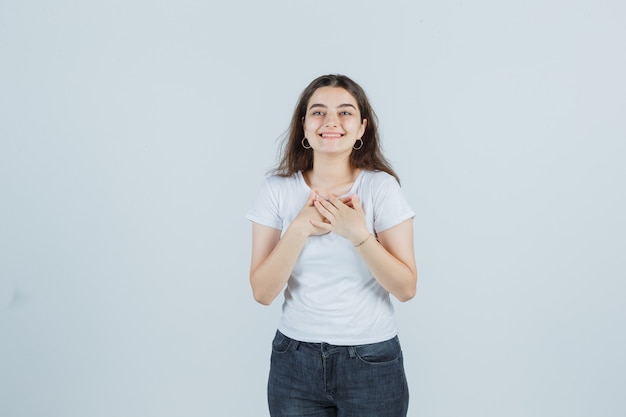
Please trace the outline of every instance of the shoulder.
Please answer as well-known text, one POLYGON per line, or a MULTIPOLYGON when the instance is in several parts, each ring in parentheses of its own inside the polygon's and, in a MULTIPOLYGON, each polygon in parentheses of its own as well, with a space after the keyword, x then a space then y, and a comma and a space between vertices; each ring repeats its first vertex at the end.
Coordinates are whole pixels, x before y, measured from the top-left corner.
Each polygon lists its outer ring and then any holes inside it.
POLYGON ((381 187, 399 187, 399 183, 397 181, 395 177, 383 171, 377 171, 363 170, 363 184, 368 186, 373 189, 377 189, 381 187))
POLYGON ((266 185, 273 189, 280 189, 292 187, 297 185, 300 181, 300 173, 295 174, 290 176, 283 176, 272 174, 265 177, 264 181, 266 185))
POLYGON ((264 177, 259 189, 260 194, 270 195, 274 198, 280 199, 283 196, 290 195, 302 187, 301 183, 302 181, 300 172, 290 176, 284 176, 273 174, 269 174, 264 177))

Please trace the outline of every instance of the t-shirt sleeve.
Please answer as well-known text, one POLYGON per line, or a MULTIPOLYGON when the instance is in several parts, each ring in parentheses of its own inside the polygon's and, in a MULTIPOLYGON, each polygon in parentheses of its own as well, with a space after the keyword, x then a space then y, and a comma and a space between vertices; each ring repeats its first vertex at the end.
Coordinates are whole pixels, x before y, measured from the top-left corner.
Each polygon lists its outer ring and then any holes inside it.
POLYGON ((381 232, 399 224, 408 219, 415 217, 415 213, 409 204, 399 184, 394 177, 390 176, 378 185, 374 193, 374 226, 375 232, 381 232))
POLYGON ((279 208, 278 199, 272 189, 268 178, 266 178, 259 188, 257 195, 246 214, 247 219, 255 223, 281 230, 283 223, 279 215, 279 208))

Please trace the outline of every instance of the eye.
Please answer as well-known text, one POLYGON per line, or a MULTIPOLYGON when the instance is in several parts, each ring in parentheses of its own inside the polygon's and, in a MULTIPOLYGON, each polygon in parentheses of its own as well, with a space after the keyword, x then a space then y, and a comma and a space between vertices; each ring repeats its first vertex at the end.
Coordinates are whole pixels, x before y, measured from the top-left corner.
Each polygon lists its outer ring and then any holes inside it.
POLYGON ((351 112, 347 111, 342 111, 341 110, 340 115, 345 116, 351 116, 352 114, 351 112))
POLYGON ((312 112, 312 115, 315 116, 322 116, 323 114, 323 112, 321 111, 316 111, 312 112))

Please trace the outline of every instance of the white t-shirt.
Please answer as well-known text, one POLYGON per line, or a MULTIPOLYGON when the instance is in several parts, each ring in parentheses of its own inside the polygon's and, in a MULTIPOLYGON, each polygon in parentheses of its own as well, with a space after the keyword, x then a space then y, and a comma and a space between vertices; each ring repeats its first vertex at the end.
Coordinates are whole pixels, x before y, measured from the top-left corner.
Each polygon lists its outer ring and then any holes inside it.
MULTIPOLYGON (((298 259, 285 289, 282 319, 278 328, 284 334, 291 338, 306 342, 324 342, 336 345, 356 345, 380 342, 395 337, 397 330, 392 304, 387 291, 379 285, 349 240, 331 232, 326 235, 309 237, 298 259)), ((415 216, 394 177, 384 172, 364 171, 360 173, 347 195, 357 194, 365 214, 367 227, 371 233, 376 234, 415 216)), ((281 236, 305 204, 311 191, 300 172, 290 177, 267 176, 246 216, 252 222, 281 230, 281 236)))

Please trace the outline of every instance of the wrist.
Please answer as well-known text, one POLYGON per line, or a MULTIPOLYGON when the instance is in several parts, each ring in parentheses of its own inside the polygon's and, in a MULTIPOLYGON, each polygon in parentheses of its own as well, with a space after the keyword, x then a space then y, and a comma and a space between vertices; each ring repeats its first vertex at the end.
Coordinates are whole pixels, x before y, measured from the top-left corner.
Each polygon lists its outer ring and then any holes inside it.
POLYGON ((284 235, 288 234, 299 240, 305 240, 311 235, 310 230, 310 224, 308 228, 306 224, 299 224, 296 222, 292 222, 287 228, 284 235))
POLYGON ((352 241, 352 243, 355 248, 358 247, 359 247, 366 243, 372 236, 372 234, 368 232, 367 236, 366 236, 359 240, 355 242, 356 241, 352 241))

